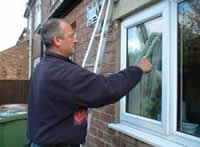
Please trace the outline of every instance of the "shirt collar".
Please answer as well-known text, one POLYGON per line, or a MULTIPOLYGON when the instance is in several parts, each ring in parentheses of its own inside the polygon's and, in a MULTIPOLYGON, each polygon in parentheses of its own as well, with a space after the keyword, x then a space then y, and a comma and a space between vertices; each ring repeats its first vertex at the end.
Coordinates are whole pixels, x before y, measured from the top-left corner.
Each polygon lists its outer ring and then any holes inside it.
POLYGON ((51 51, 46 50, 45 53, 46 56, 49 57, 47 56, 51 57, 55 57, 66 61, 71 63, 76 64, 72 62, 69 58, 70 57, 66 57, 55 53, 51 51))

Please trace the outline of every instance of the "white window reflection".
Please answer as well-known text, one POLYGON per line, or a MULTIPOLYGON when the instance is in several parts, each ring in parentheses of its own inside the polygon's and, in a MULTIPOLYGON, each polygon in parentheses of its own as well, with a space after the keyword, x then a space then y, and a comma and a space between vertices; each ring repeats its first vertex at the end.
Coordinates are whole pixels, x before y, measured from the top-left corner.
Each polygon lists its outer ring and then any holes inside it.
POLYGON ((161 95, 162 83, 161 79, 162 71, 162 17, 159 17, 149 21, 130 28, 127 30, 128 38, 128 51, 127 66, 136 64, 143 58, 148 58, 153 65, 153 69, 152 73, 148 74, 144 74, 141 81, 129 94, 126 101, 127 107, 126 111, 129 113, 156 120, 161 121, 161 103, 162 99, 161 95))

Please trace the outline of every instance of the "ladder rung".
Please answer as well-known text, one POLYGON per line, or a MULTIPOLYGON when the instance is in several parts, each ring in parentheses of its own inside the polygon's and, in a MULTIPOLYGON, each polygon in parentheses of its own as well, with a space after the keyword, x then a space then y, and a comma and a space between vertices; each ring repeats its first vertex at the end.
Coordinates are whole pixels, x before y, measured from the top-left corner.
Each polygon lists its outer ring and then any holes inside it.
MULTIPOLYGON (((87 67, 92 67, 96 65, 94 64, 86 64, 84 68, 87 67)), ((100 64, 99 65, 100 67, 100 64)))
POLYGON ((97 34, 96 33, 95 38, 99 38, 101 35, 102 34, 97 34))
POLYGON ((86 64, 85 67, 93 67, 95 65, 93 64, 86 64))
MULTIPOLYGON (((101 36, 100 32, 99 34, 96 34, 95 37, 100 37, 101 36)), ((104 34, 105 37, 108 33, 108 31, 105 31, 104 34)))

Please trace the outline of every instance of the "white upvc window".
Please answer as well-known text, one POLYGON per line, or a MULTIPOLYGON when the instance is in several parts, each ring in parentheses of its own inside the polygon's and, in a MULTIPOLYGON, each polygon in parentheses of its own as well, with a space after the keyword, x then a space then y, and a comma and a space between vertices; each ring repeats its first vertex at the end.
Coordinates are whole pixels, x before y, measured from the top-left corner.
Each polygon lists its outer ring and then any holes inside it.
POLYGON ((35 9, 35 30, 41 22, 42 18, 42 10, 41 6, 42 8, 41 1, 42 0, 36 0, 35 9))
POLYGON ((135 65, 143 58, 147 58, 152 62, 153 66, 152 72, 148 74, 144 74, 139 84, 125 97, 120 101, 120 124, 110 124, 109 127, 115 129, 133 137, 155 146, 172 146, 176 147, 187 146, 196 147, 200 146, 200 111, 198 108, 198 103, 200 106, 200 93, 198 93, 200 77, 200 27, 199 23, 200 17, 200 1, 190 0, 164 0, 131 16, 123 21, 121 25, 121 69, 124 69, 128 66, 135 65))

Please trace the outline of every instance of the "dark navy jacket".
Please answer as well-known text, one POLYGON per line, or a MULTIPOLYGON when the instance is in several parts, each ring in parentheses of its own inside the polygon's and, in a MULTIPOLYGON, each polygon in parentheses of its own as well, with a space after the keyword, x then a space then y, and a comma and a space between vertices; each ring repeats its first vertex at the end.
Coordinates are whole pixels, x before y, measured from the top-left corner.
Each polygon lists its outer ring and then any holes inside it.
POLYGON ((39 144, 57 144, 62 143, 75 144, 79 144, 83 143, 86 135, 87 127, 87 108, 95 108, 114 103, 127 94, 140 80, 143 72, 139 67, 133 66, 126 69, 116 74, 113 74, 107 77, 95 74, 84 69, 67 58, 56 54, 52 52, 47 51, 45 56, 34 70, 31 77, 28 101, 28 125, 27 136, 32 141, 39 144))

